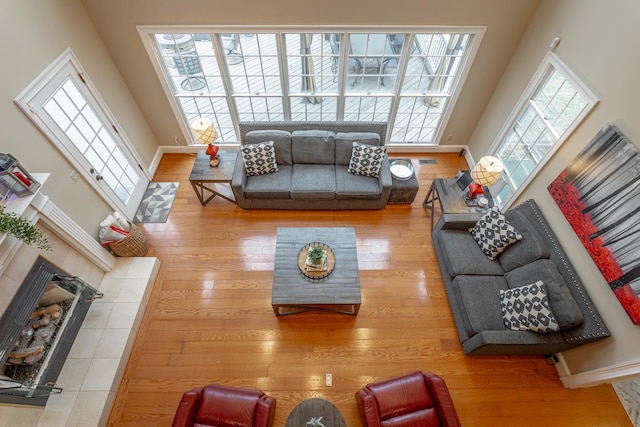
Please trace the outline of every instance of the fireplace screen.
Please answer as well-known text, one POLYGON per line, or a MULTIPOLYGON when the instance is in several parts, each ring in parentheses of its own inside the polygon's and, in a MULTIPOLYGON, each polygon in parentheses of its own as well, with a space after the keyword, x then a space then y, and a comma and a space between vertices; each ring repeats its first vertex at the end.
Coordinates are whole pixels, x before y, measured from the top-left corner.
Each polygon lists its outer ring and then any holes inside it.
POLYGON ((102 296, 99 292, 78 278, 68 275, 41 257, 34 265, 22 284, 0 321, 0 361, 2 365, 0 372, 0 402, 36 405, 45 405, 48 395, 62 391, 56 385, 56 381, 90 305, 93 300, 102 296))

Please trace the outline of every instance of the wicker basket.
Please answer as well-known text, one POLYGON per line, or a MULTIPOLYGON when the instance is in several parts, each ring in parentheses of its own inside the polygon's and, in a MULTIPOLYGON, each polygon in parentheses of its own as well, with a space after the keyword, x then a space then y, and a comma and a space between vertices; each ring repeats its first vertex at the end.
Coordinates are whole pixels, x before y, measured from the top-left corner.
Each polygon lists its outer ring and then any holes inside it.
POLYGON ((122 257, 138 257, 143 256, 147 253, 149 246, 144 231, 134 224, 129 221, 130 229, 129 234, 122 240, 108 245, 115 255, 122 257))

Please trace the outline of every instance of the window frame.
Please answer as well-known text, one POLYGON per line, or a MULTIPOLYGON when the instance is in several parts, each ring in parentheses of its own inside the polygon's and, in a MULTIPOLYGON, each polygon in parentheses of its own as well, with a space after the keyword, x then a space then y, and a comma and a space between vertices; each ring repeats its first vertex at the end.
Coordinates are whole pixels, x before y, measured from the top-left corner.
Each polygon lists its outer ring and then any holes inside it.
POLYGON ((504 161, 498 154, 508 143, 507 137, 515 127, 532 101, 540 92, 545 82, 546 77, 555 70, 561 73, 587 104, 562 134, 556 140, 549 150, 544 154, 521 184, 515 187, 504 171, 499 181, 491 187, 492 196, 498 205, 503 209, 509 208, 528 186, 547 163, 599 102, 598 98, 574 72, 552 51, 548 51, 532 78, 502 127, 488 151, 488 155, 492 155, 504 161), (511 194, 503 200, 499 200, 499 194, 505 186, 511 187, 511 194))
MULTIPOLYGON (((445 129, 454 109, 486 30, 486 26, 324 26, 243 26, 139 25, 137 29, 156 73, 185 139, 188 145, 197 145, 178 100, 179 94, 174 94, 170 85, 171 77, 163 63, 162 54, 154 38, 154 34, 186 34, 207 33, 212 34, 213 49, 217 57, 222 57, 222 48, 219 35, 224 33, 245 34, 275 34, 279 56, 278 60, 284 70, 287 66, 287 56, 284 52, 284 38, 287 34, 296 33, 326 34, 333 33, 346 34, 363 33, 376 34, 404 33, 409 35, 409 40, 413 40, 414 35, 423 33, 436 34, 469 34, 472 38, 460 59, 459 71, 453 82, 453 90, 447 95, 449 99, 446 107, 441 113, 438 126, 431 142, 399 142, 391 144, 398 151, 423 147, 437 147, 442 139, 445 129)), ((356 95, 345 91, 346 66, 340 65, 338 72, 341 85, 337 94, 338 102, 338 117, 342 117, 346 114, 344 106, 346 98, 356 95)), ((297 90, 289 90, 288 77, 281 75, 284 120, 292 120, 288 102, 299 94, 297 90)), ((225 87, 227 102, 235 135, 239 136, 238 126, 239 114, 236 110, 234 102, 228 102, 235 97, 230 91, 230 83, 223 73, 223 80, 225 87)), ((407 97, 401 90, 401 82, 405 72, 398 67, 398 88, 395 93, 362 93, 362 96, 392 97, 397 98, 407 97)), ((394 101, 388 116, 389 124, 396 120, 397 108, 400 101, 394 101)), ((340 63, 344 65, 348 53, 345 49, 341 49, 340 63)), ((411 49, 403 49, 402 58, 410 58, 411 49)), ((387 138, 390 142, 393 128, 389 125, 387 138)), ((227 146, 237 146, 239 142, 222 142, 227 146)))

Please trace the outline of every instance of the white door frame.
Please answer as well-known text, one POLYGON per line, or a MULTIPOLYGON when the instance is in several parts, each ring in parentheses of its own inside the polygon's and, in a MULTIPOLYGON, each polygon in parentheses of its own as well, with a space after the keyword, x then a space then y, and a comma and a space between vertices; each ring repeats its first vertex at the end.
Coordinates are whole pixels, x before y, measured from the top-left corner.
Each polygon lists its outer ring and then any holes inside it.
POLYGON ((25 114, 37 125, 99 195, 116 211, 123 213, 128 219, 132 219, 147 186, 152 177, 150 172, 121 128, 105 102, 70 48, 67 48, 28 86, 18 96, 14 101, 25 114), (110 132, 114 140, 133 166, 138 166, 140 177, 134 193, 126 205, 116 196, 108 185, 91 173, 84 155, 79 159, 79 152, 71 151, 58 135, 59 129, 53 129, 39 116, 31 103, 34 99, 49 83, 56 75, 70 65, 72 66, 79 79, 99 108, 98 113, 111 125, 113 132, 110 132))

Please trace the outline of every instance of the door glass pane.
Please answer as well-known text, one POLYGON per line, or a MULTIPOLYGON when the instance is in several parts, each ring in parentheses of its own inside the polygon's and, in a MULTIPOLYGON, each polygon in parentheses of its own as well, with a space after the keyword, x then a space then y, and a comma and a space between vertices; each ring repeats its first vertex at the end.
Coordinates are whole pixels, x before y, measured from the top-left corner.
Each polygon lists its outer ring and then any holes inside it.
MULTIPOLYGON (((83 101, 79 101, 78 97, 82 96, 71 79, 67 79, 63 84, 45 104, 44 109, 55 123, 84 155, 91 166, 103 176, 104 180, 125 205, 129 199, 133 191, 116 191, 118 184, 117 178, 108 171, 107 163, 115 162, 120 170, 127 166, 128 162, 121 162, 126 158, 109 137, 108 147, 102 142, 101 137, 108 133, 104 124, 100 121, 90 105, 83 101), (83 105, 79 111, 77 105, 83 105), (70 93, 75 101, 71 101, 70 93)), ((133 179, 134 186, 138 182, 139 176, 137 173, 133 179)))

